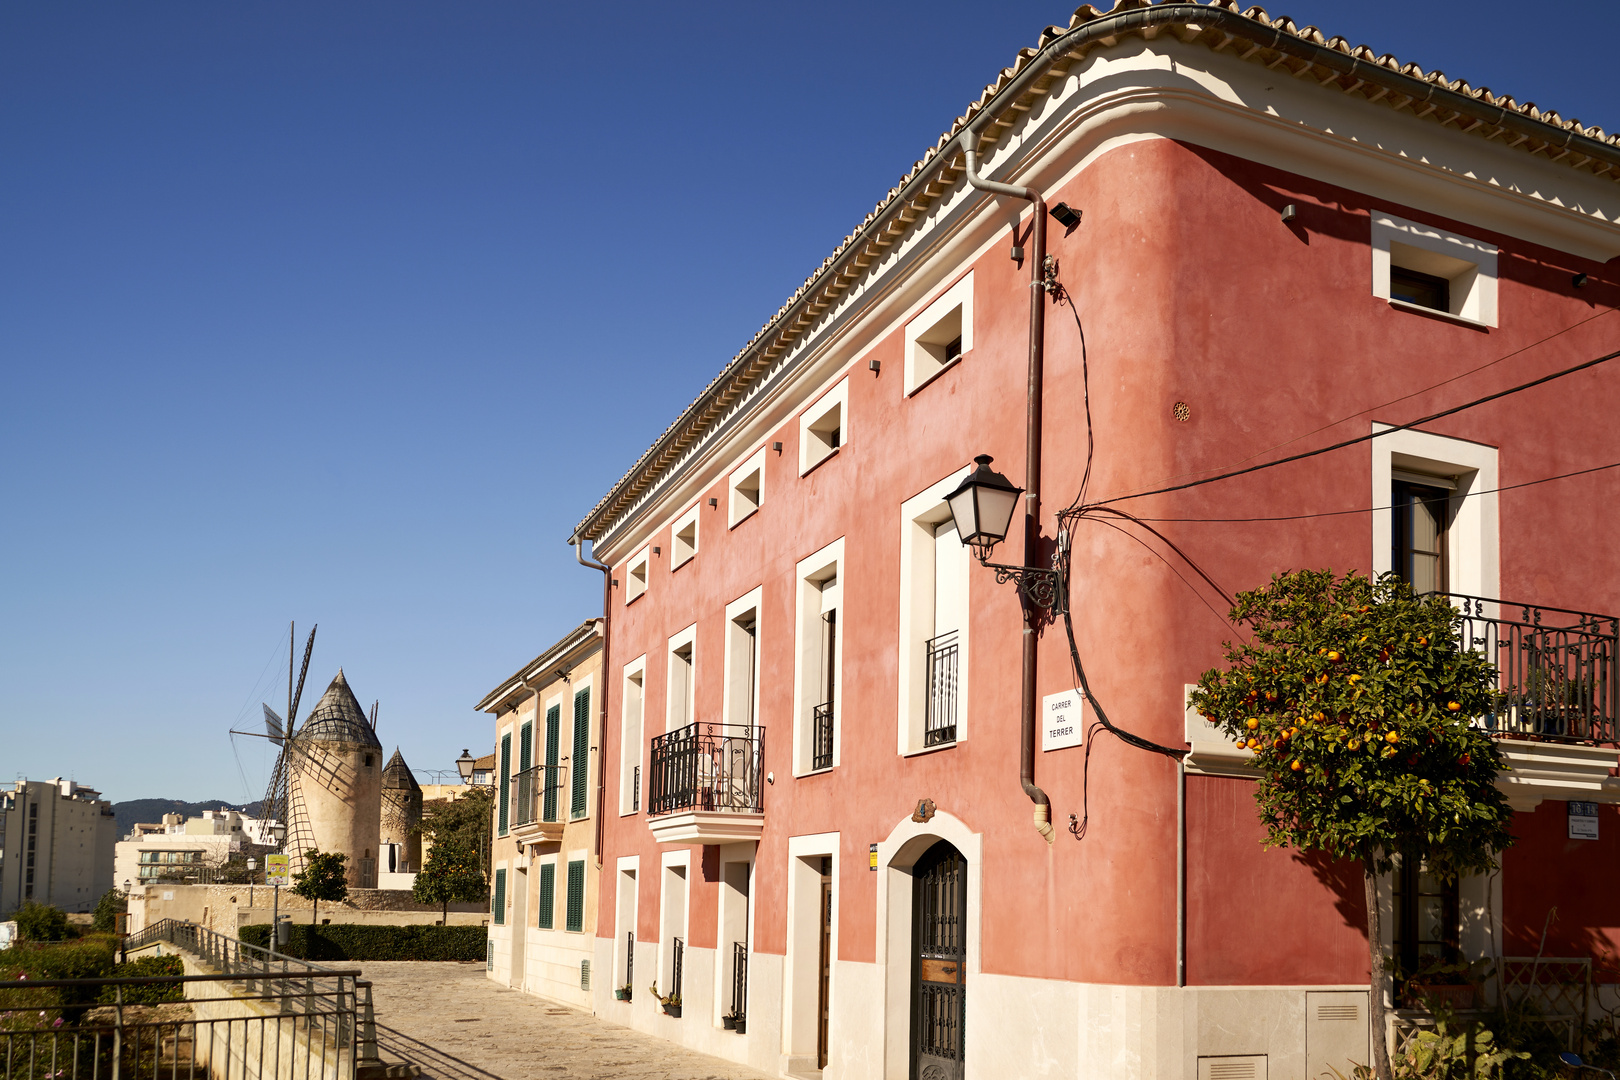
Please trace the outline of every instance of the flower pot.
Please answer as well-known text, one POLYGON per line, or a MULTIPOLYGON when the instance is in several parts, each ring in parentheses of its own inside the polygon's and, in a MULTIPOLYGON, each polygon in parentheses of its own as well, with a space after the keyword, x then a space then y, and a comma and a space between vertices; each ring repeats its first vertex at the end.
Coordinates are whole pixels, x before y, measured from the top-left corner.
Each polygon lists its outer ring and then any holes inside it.
POLYGON ((665 1013, 675 1018, 679 1018, 681 1015, 682 1006, 667 1004, 663 1006, 665 1013))
POLYGON ((621 988, 614 991, 616 1000, 625 1001, 631 1000, 631 990, 621 988))
POLYGON ((1453 1010, 1466 1010, 1474 1007, 1476 996, 1476 987, 1471 984, 1431 984, 1413 983, 1408 986, 1408 993, 1413 999, 1426 1005, 1442 1004, 1453 1010))
POLYGON ((746 1023, 744 1018, 740 1017, 735 1020, 734 1030, 741 1035, 746 1032, 746 1023))
POLYGON ((722 1017, 722 1024, 724 1029, 729 1030, 735 1030, 737 1021, 735 1017, 729 1015, 722 1017))

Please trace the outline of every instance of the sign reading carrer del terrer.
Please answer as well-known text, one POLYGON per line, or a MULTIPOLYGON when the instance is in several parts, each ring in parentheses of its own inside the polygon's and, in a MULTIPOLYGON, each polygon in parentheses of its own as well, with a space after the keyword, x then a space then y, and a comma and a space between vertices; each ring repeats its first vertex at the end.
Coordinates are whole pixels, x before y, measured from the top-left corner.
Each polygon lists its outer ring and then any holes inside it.
POLYGON ((1080 690, 1070 690, 1056 694, 1048 695, 1042 699, 1040 721, 1042 728, 1042 751, 1048 751, 1082 745, 1084 734, 1083 702, 1080 690))

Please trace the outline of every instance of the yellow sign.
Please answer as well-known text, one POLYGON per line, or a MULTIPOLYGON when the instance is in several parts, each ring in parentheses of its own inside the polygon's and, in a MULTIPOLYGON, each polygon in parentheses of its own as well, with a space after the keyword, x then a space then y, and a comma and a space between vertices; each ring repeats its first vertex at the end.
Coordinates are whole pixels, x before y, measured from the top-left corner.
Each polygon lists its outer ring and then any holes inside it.
POLYGON ((283 852, 266 855, 266 876, 265 883, 272 886, 279 885, 290 885, 289 856, 283 852))

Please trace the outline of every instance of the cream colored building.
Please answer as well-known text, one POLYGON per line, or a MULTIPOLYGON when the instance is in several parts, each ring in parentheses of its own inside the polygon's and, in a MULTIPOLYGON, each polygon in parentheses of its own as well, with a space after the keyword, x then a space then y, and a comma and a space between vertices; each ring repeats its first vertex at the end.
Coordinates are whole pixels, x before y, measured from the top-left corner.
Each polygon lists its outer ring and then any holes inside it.
POLYGON ((133 887, 161 881, 209 883, 214 873, 235 855, 252 856, 269 849, 261 843, 262 825, 258 820, 224 808, 185 819, 179 814, 164 814, 162 823, 136 824, 128 837, 116 843, 113 880, 120 889, 128 881, 133 887))
POLYGON ((598 749, 600 745, 602 636, 600 620, 585 621, 481 700, 477 709, 493 714, 496 723, 495 826, 492 848, 491 980, 544 997, 589 1009, 599 873, 598 749))
POLYGON ((113 887, 114 847, 119 836, 111 804, 96 791, 61 778, 43 781, 20 780, 0 788, 0 913, 10 913, 29 900, 77 913, 93 911, 99 898, 113 887))

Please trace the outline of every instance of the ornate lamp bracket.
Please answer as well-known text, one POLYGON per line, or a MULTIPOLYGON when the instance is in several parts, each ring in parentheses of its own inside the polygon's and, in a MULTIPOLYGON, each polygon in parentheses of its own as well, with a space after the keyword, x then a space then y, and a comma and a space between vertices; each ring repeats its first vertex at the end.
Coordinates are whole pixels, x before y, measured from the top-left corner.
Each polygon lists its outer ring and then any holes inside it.
POLYGON ((983 562, 985 566, 995 571, 997 584, 1014 583, 1025 600, 1035 607, 1050 611, 1054 615, 1066 614, 1066 591, 1061 570, 1036 567, 1003 565, 983 562))

